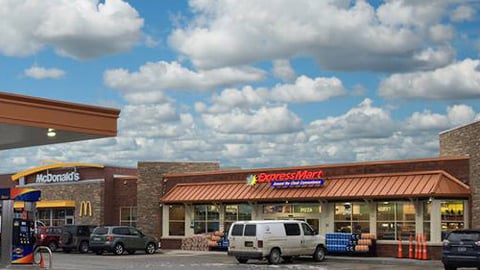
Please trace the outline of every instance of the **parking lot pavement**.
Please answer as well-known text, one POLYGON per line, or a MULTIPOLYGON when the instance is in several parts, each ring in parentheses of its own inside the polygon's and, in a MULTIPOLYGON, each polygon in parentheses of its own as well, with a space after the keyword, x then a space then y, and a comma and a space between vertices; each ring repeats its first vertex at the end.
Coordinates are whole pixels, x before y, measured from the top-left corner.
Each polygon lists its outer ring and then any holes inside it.
MULTIPOLYGON (((238 264, 233 257, 227 256, 225 252, 196 252, 177 250, 173 251, 167 250, 163 250, 153 255, 148 255, 141 253, 130 255, 116 256, 112 254, 106 254, 99 256, 91 253, 87 254, 66 254, 59 252, 54 253, 53 262, 53 269, 60 270, 101 270, 138 269, 193 269, 197 270, 246 269, 303 269, 308 270, 312 269, 325 270, 378 270, 382 269, 397 270, 408 270, 443 269, 442 264, 438 261, 413 261, 409 262, 392 258, 367 258, 327 257, 326 261, 318 263, 309 258, 299 258, 288 264, 270 265, 265 261, 258 261, 252 260, 245 264, 238 264)), ((14 268, 12 269, 22 270, 28 268, 14 268)))

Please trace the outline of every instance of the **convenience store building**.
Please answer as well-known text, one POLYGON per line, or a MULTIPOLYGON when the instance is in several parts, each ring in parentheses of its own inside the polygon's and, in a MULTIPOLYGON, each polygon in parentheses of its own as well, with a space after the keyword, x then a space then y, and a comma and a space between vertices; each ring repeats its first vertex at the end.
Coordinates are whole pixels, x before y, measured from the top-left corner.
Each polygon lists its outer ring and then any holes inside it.
POLYGON ((184 237, 221 230, 227 230, 231 223, 237 220, 262 219, 300 219, 306 221, 322 234, 334 232, 363 232, 375 234, 377 238, 377 256, 395 257, 399 238, 403 239, 404 250, 408 250, 408 237, 422 234, 427 237, 429 256, 439 258, 443 237, 451 230, 465 228, 477 228, 480 224, 480 194, 476 194, 480 180, 480 157, 478 149, 480 138, 480 121, 440 133, 440 156, 435 158, 293 167, 245 170, 219 170, 217 163, 205 164, 184 162, 183 166, 196 166, 200 168, 190 170, 172 163, 140 162, 138 166, 138 190, 155 187, 150 194, 144 192, 141 200, 153 201, 156 196, 159 206, 148 209, 142 209, 139 196, 138 213, 139 227, 160 237, 164 248, 179 248, 184 237), (148 223, 147 216, 155 217, 148 223))

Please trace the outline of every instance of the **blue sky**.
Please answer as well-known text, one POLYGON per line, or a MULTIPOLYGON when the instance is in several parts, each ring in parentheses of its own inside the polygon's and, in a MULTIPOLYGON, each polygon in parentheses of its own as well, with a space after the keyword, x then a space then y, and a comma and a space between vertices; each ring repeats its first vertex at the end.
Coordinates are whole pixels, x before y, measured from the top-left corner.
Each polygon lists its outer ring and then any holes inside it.
POLYGON ((2 151, 0 172, 11 172, 39 165, 45 160, 89 162, 123 166, 136 166, 138 161, 219 161, 223 167, 257 168, 375 160, 387 160, 438 156, 438 132, 480 120, 480 18, 480 1, 433 1, 358 1, 248 0, 236 1, 206 0, 184 1, 61 0, 49 1, 23 0, 0 0, 0 91, 119 108, 122 112, 119 121, 119 135, 115 138, 2 151))

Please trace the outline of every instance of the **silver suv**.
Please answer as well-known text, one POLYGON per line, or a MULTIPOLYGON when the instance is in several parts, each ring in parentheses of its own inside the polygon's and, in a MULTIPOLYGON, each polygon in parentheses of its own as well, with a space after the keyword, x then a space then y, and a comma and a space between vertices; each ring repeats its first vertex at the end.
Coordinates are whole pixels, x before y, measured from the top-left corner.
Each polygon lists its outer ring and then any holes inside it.
POLYGON ((104 251, 112 252, 116 255, 122 255, 126 250, 129 254, 133 254, 138 250, 143 250, 148 254, 152 254, 156 252, 159 246, 158 241, 153 237, 145 235, 140 231, 133 227, 123 226, 106 226, 104 227, 97 227, 92 233, 90 237, 90 243, 89 248, 98 255, 102 255, 104 251))

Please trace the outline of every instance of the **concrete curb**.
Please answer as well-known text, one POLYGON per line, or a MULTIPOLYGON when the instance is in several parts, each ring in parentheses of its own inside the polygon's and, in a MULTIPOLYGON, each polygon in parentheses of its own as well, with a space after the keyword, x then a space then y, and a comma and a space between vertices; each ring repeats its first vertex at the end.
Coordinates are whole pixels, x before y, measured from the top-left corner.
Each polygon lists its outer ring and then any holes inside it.
MULTIPOLYGON (((358 257, 336 256, 326 255, 326 262, 352 263, 366 263, 370 264, 391 265, 409 265, 424 266, 429 268, 434 267, 443 267, 442 261, 436 260, 423 260, 405 259, 401 259, 386 257, 358 257)), ((227 253, 222 251, 200 251, 178 250, 161 250, 159 254, 183 254, 202 255, 227 256, 227 253)))

